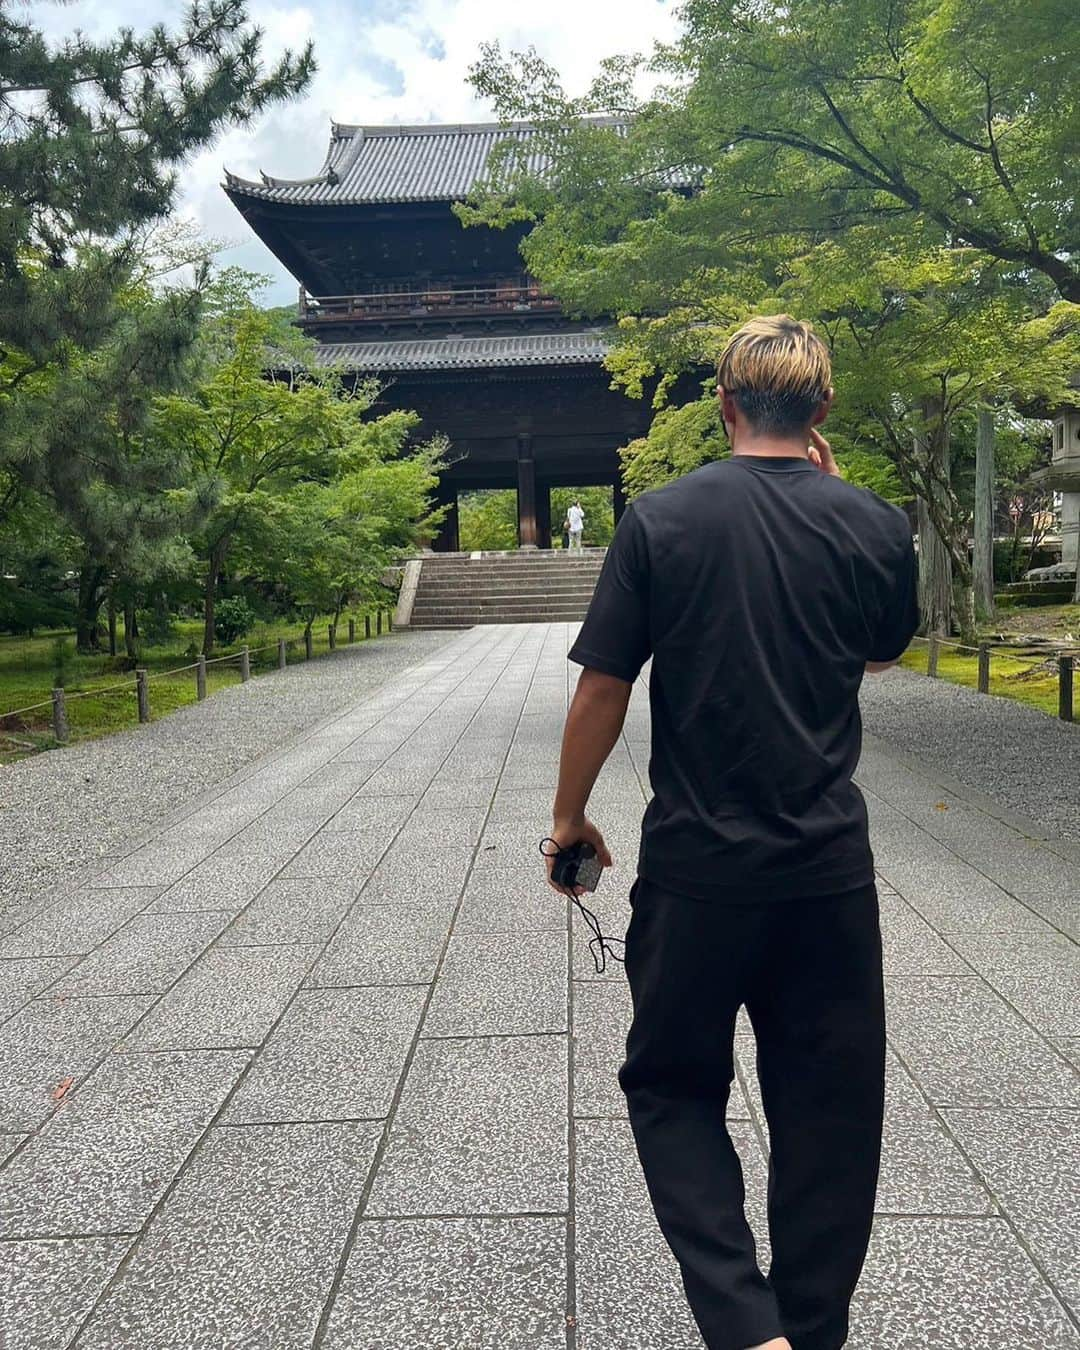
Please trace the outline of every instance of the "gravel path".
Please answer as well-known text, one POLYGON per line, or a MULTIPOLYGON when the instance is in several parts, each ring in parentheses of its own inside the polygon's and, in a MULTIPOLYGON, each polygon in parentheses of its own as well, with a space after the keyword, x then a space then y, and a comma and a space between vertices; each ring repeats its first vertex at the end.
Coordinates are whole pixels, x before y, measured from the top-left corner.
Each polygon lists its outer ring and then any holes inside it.
POLYGON ((1053 836, 1080 842, 1080 724, 1067 724, 1012 700, 980 695, 966 688, 900 669, 864 681, 862 699, 865 730, 896 750, 915 756, 924 765, 961 782, 1039 824, 1053 836))
POLYGON ((392 633, 376 641, 343 648, 334 654, 222 690, 205 702, 187 707, 151 725, 33 757, 0 769, 0 923, 38 907, 41 897, 74 883, 80 871, 99 865, 100 858, 144 833, 161 816, 183 806, 258 757, 273 750, 426 657, 460 634, 434 631, 392 633))

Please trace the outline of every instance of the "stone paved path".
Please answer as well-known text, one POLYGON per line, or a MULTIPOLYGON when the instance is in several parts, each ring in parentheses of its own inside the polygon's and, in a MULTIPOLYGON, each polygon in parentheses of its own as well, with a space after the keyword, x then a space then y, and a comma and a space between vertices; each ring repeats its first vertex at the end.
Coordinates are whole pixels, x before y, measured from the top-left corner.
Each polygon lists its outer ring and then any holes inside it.
MULTIPOLYGON (((0 940, 0 1260, 0 1344, 7 1350, 204 1348, 208 1350, 693 1350, 700 1345, 648 1209, 615 1079, 629 1004, 620 967, 596 976, 580 927, 540 881, 535 846, 548 809, 569 685, 566 626, 472 629, 286 751, 266 760, 0 940)), ((872 745, 859 773, 870 802, 882 889, 891 1014, 886 1158, 872 1251, 857 1300, 851 1345, 858 1350, 1057 1350, 1080 1346, 1076 1160, 1080 1155, 1077 886, 1074 862, 872 745)), ((642 688, 593 804, 619 862, 596 905, 615 933, 623 928, 647 755, 647 702, 642 688)), ((750 1035, 740 1033, 733 1125, 761 1238, 765 1158, 750 1035)))

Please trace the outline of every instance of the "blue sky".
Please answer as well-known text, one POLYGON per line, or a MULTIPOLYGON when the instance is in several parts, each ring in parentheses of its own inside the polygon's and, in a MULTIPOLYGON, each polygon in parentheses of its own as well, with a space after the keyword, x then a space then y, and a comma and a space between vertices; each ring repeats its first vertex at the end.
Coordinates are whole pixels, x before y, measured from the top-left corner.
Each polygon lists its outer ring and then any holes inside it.
MULTIPOLYGON (((580 92, 605 56, 648 49, 654 39, 670 39, 676 27, 671 0, 546 0, 527 6, 506 0, 311 0, 303 4, 282 0, 248 0, 251 17, 265 32, 268 55, 313 40, 320 69, 305 97, 271 111, 250 127, 231 130, 185 168, 179 207, 209 235, 229 242, 224 258, 273 278, 267 301, 285 304, 296 297, 295 283, 276 260, 248 231, 220 187, 223 165, 245 177, 257 178, 260 169, 277 176, 304 177, 315 173, 323 158, 331 120, 365 124, 484 120, 492 116, 464 80, 482 42, 498 39, 507 49, 534 46, 562 72, 567 89, 580 92)), ((33 18, 55 37, 79 29, 98 37, 127 25, 138 30, 158 21, 174 26, 185 7, 177 0, 78 0, 64 5, 31 4, 33 18)))

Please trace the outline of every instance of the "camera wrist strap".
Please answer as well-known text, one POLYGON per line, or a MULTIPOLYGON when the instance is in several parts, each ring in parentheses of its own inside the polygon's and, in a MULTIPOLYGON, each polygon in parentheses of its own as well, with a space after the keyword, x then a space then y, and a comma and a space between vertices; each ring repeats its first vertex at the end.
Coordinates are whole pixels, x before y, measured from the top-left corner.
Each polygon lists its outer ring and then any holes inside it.
MULTIPOLYGON (((605 973, 607 956, 620 963, 624 963, 624 956, 615 951, 613 944, 625 948, 625 940, 606 937, 603 932, 597 916, 572 890, 562 887, 556 888, 569 897, 580 912, 593 935, 589 941, 588 946, 594 962, 595 971, 599 974, 605 973)), ((555 840, 549 837, 542 840, 539 847, 542 855, 546 858, 557 858, 562 851, 555 840)))

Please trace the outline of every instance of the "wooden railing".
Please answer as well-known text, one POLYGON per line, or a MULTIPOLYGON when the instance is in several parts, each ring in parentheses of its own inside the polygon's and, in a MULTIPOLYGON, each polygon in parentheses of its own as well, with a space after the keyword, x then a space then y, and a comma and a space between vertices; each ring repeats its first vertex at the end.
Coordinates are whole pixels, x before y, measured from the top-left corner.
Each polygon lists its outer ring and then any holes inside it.
POLYGON ((531 280, 507 279, 472 285, 433 282, 423 288, 386 290, 352 295, 312 296, 300 290, 299 315, 304 320, 330 322, 380 320, 389 317, 433 317, 459 314, 480 315, 559 311, 560 303, 531 280))

